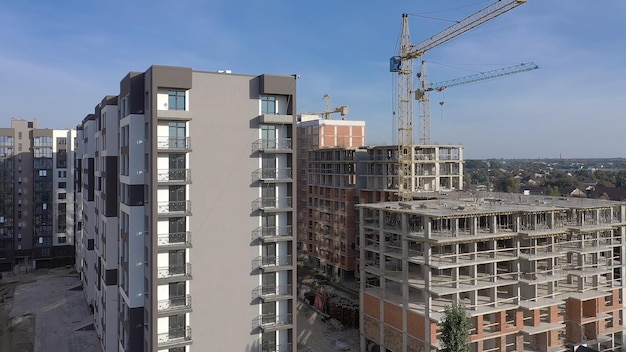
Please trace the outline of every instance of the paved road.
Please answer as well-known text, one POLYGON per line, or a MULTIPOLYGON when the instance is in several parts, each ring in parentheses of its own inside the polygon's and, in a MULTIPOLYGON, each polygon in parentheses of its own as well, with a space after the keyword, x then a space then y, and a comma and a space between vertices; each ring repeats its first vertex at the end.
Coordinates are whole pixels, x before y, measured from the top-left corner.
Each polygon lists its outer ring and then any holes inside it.
POLYGON ((28 279, 15 288, 10 316, 11 318, 26 316, 30 313, 34 313, 35 321, 35 335, 34 352, 46 352, 51 351, 66 352, 101 351, 101 346, 95 330, 79 330, 93 323, 93 317, 85 300, 82 290, 71 290, 80 285, 80 281, 73 269, 63 269, 39 270, 28 275, 28 279))

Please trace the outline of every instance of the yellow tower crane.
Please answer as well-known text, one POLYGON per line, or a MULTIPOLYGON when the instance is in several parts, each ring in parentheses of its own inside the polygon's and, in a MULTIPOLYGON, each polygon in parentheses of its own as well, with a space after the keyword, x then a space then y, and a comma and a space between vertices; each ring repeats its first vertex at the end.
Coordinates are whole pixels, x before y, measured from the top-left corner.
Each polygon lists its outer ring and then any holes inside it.
MULTIPOLYGON (((422 56, 429 50, 438 46, 514 8, 527 2, 527 0, 500 0, 471 15, 416 45, 411 44, 408 22, 408 14, 403 14, 400 50, 399 54, 390 59, 390 71, 398 73, 398 96, 397 107, 398 135, 398 196, 401 201, 412 200, 413 180, 412 174, 413 160, 413 107, 412 103, 413 97, 413 60, 422 56)), ((430 142, 430 126, 429 115, 423 113, 420 120, 420 144, 427 146, 430 142)))
POLYGON ((330 106, 330 102, 331 96, 327 93, 322 97, 325 101, 326 105, 326 110, 321 112, 307 112, 303 114, 312 115, 320 115, 324 116, 324 119, 327 120, 331 119, 331 114, 338 113, 342 116, 342 118, 349 114, 349 110, 348 106, 345 105, 337 107, 332 110, 331 110, 330 106))

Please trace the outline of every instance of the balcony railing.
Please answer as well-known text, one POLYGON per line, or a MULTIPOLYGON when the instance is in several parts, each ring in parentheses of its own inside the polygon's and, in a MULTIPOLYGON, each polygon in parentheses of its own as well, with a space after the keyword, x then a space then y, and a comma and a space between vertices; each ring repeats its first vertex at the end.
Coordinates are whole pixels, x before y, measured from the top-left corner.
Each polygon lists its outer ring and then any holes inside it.
POLYGON ((268 210, 275 210, 292 208, 292 197, 262 197, 258 198, 252 202, 252 212, 259 209, 268 210))
POLYGON ((259 286, 252 291, 252 299, 261 298, 265 300, 272 300, 272 299, 276 300, 282 297, 292 297, 292 285, 288 285, 283 285, 279 286, 275 285, 265 285, 259 286))
POLYGON ((167 183, 182 182, 186 183, 191 182, 191 169, 158 169, 157 172, 157 182, 167 183))
POLYGON ((291 313, 287 314, 273 315, 275 314, 260 315, 252 321, 252 328, 255 329, 260 327, 265 331, 274 331, 283 329, 291 327, 293 323, 292 314, 291 313))
POLYGON ((187 231, 187 232, 174 233, 164 234, 158 235, 157 242, 159 247, 165 247, 180 246, 191 247, 191 232, 187 231))
POLYGON ((170 346, 169 345, 183 344, 191 341, 191 327, 187 326, 182 328, 172 329, 165 333, 161 333, 157 334, 158 347, 170 346))
POLYGON ((278 345, 274 344, 263 343, 259 348, 259 352, 291 352, 292 350, 292 343, 287 343, 278 345))
POLYGON ((266 181, 271 181, 288 180, 292 179, 292 168, 262 168, 255 170, 252 174, 252 180, 253 182, 261 180, 266 181))
POLYGON ((259 268, 266 269, 280 269, 283 267, 288 267, 292 266, 292 255, 284 255, 282 256, 260 256, 256 258, 252 261, 252 270, 259 268))
POLYGON ((161 136, 157 138, 157 149, 160 150, 187 151, 191 150, 190 137, 177 137, 161 136))
POLYGON ((187 201, 163 201, 157 202, 157 214, 186 214, 191 212, 191 201, 185 200, 187 201))
POLYGON ((184 265, 175 265, 164 267, 158 268, 158 277, 159 279, 179 277, 186 277, 191 278, 191 265, 192 264, 188 263, 184 265))
POLYGON ((281 227, 259 227, 252 231, 252 238, 253 240, 258 238, 263 239, 281 238, 293 237, 292 226, 283 226, 281 227))
POLYGON ((166 312, 182 310, 187 310, 191 309, 191 295, 184 295, 186 296, 174 297, 167 299, 158 301, 158 312, 166 312))
POLYGON ((252 143, 252 152, 261 151, 269 151, 288 150, 292 150, 292 138, 278 138, 276 139, 260 139, 252 143))

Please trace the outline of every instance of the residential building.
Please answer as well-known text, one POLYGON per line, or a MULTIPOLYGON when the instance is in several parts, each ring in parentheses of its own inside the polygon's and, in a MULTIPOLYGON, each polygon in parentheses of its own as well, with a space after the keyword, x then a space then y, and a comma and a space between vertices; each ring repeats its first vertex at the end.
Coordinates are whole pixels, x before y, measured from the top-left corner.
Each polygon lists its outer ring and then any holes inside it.
POLYGON ((16 265, 37 268, 46 268, 74 264, 73 209, 72 189, 67 186, 73 175, 72 167, 68 167, 68 160, 73 159, 73 149, 72 140, 75 132, 71 130, 38 129, 36 120, 31 121, 12 119, 10 128, 0 128, 0 233, 0 271, 12 270, 16 265))
POLYGON ((151 66, 146 72, 130 72, 121 81, 119 94, 104 99, 78 128, 81 157, 76 164, 80 172, 82 218, 77 230, 84 244, 76 255, 81 258, 86 296, 99 309, 97 327, 106 351, 164 351, 179 352, 217 350, 265 351, 296 351, 295 306, 295 262, 296 242, 292 231, 297 225, 293 204, 297 199, 292 171, 295 164, 296 76, 232 74, 228 71, 206 72, 183 67, 151 66), (119 175, 115 186, 111 177, 117 171, 119 175), (116 326, 116 343, 111 335, 116 326))
POLYGON ((363 264, 360 273, 360 316, 361 350, 414 351, 437 351, 440 347, 440 324, 446 306, 458 301, 466 307, 472 322, 471 351, 570 351, 573 347, 584 345, 599 351, 621 351, 624 344, 624 258, 626 238, 626 203, 592 199, 551 197, 513 194, 452 192, 435 199, 358 205, 360 221, 360 259, 363 264))
POLYGON ((298 185, 300 200, 298 204, 300 244, 300 252, 308 256, 308 264, 318 269, 329 277, 340 280, 353 279, 357 256, 356 245, 357 234, 354 205, 357 200, 357 156, 362 153, 358 148, 365 144, 365 121, 321 119, 317 116, 302 115, 298 124, 299 147, 298 152, 298 185))

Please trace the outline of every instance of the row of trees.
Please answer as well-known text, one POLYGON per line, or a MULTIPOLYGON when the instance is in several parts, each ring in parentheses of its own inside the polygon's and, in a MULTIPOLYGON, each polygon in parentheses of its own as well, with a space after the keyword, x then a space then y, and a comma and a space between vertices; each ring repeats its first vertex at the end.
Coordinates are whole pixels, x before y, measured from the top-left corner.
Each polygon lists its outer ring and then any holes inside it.
POLYGON ((465 185, 467 189, 474 185, 485 185, 492 190, 513 193, 519 193, 522 184, 532 179, 534 187, 543 187, 547 195, 559 195, 559 188, 577 188, 584 190, 587 184, 593 184, 604 187, 626 187, 626 169, 613 169, 609 170, 601 169, 591 169, 587 167, 569 168, 565 165, 539 163, 528 161, 510 161, 506 162, 474 160, 466 160, 465 165, 465 185))

